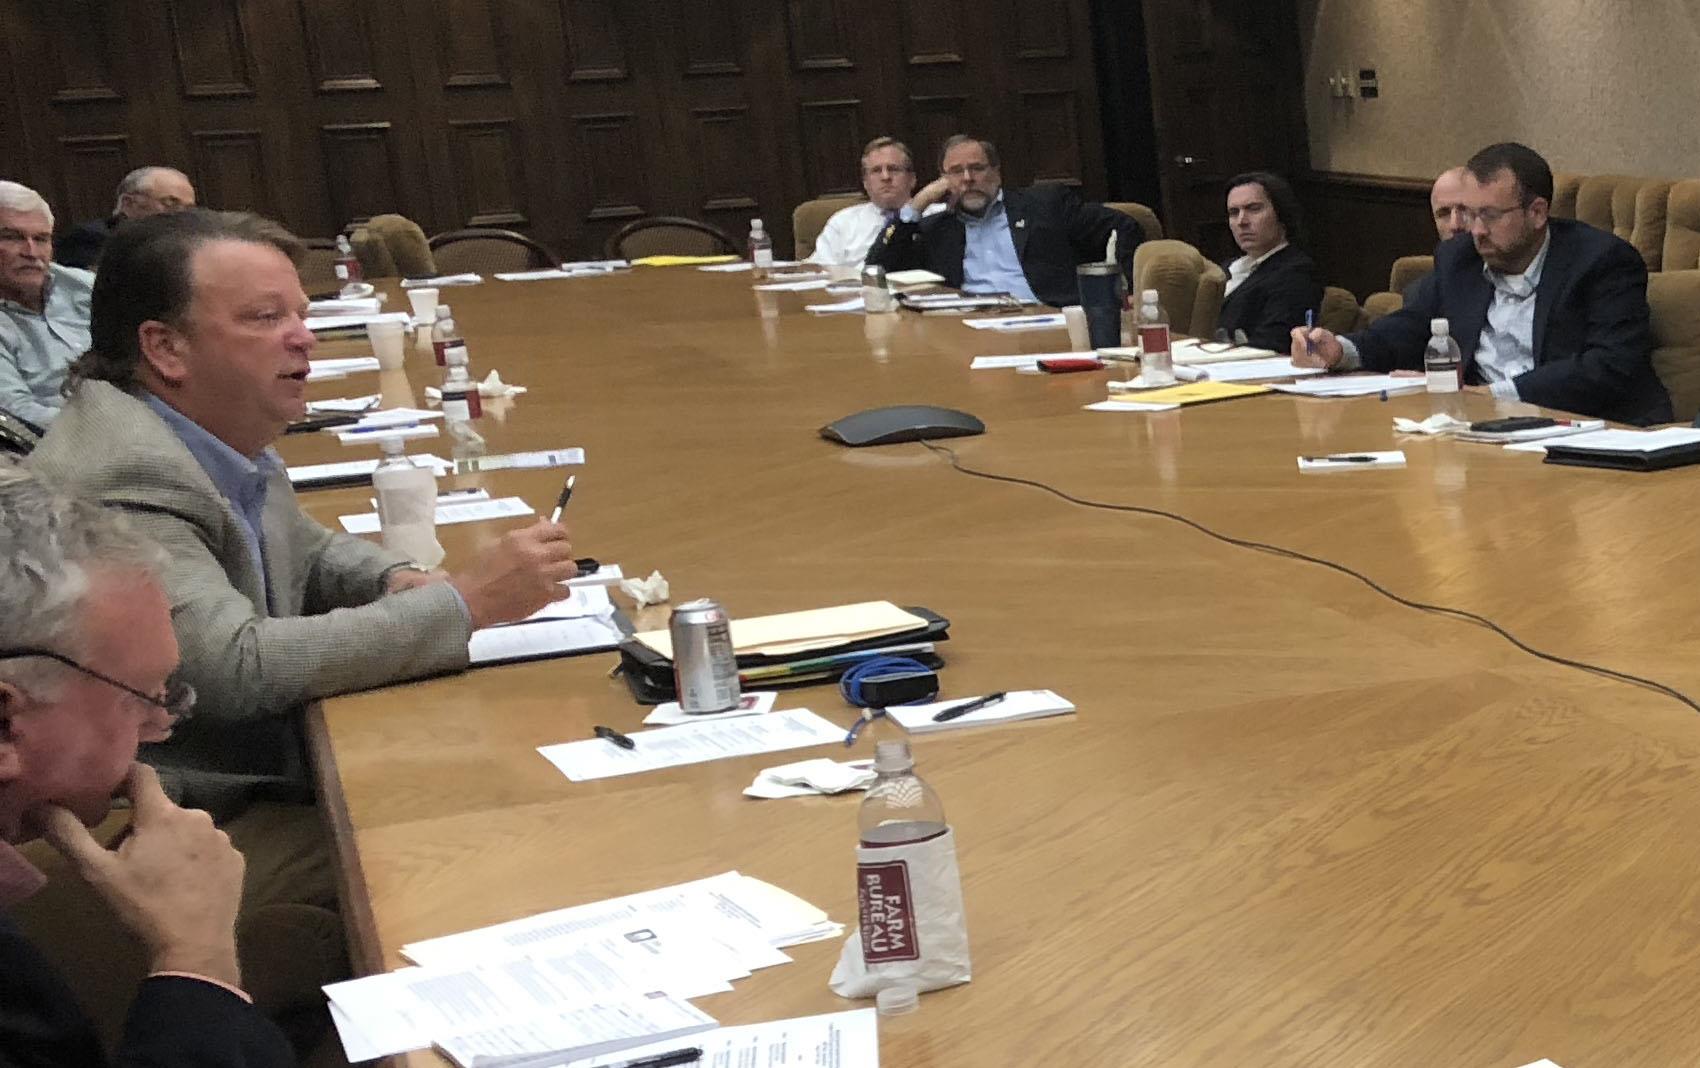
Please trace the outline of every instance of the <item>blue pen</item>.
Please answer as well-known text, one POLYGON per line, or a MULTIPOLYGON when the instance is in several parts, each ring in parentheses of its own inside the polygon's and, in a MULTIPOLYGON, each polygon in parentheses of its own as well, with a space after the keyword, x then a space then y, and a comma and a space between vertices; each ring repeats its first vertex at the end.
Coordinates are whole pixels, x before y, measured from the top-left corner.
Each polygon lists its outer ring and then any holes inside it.
POLYGON ((385 432, 416 428, 420 426, 418 421, 412 422, 376 425, 365 427, 357 427, 341 431, 344 434, 364 434, 385 432))
POLYGON ((1307 354, 1314 358, 1314 342, 1311 337, 1311 332, 1314 328, 1315 318, 1315 311, 1308 308, 1305 314, 1306 336, 1306 342, 1307 354))

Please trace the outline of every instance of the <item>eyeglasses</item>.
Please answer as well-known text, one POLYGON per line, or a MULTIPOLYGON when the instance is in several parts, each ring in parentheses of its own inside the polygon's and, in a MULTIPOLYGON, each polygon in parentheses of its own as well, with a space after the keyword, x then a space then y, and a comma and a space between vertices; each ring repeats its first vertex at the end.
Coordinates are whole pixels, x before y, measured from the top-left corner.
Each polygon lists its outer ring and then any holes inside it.
POLYGON ((0 648, 0 659, 43 658, 52 660, 124 692, 151 706, 165 711, 178 723, 190 717, 196 700, 195 690, 175 673, 167 680, 163 697, 152 696, 86 666, 60 653, 38 648, 0 648))
POLYGON ((956 178, 971 176, 978 177, 988 172, 992 167, 986 163, 970 163, 944 169, 942 173, 949 177, 956 178))
POLYGON ((1472 225, 1479 220, 1487 226, 1492 228, 1501 219, 1515 212, 1523 212, 1528 210, 1527 204, 1508 208, 1485 208, 1477 210, 1473 210, 1466 208, 1462 209, 1462 215, 1466 225, 1472 225))

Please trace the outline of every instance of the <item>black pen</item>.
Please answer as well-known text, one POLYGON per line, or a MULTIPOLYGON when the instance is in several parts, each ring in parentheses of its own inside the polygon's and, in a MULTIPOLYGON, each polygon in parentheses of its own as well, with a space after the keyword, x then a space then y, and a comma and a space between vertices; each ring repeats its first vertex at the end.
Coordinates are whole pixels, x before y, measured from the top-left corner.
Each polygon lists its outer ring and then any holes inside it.
POLYGON ((598 738, 606 740, 626 750, 635 750, 635 743, 632 738, 612 728, 598 724, 593 730, 594 735, 598 738))
POLYGON ((1337 456, 1307 456, 1302 458, 1307 462, 1316 463, 1371 463, 1376 462, 1377 457, 1365 455, 1339 455, 1337 456))
POLYGON ((998 692, 986 696, 967 701, 941 710, 933 716, 932 722, 938 723, 950 721, 966 714, 1001 702, 1007 695, 1003 692, 998 692))
POLYGON ((551 516, 550 523, 559 523, 563 511, 571 498, 576 480, 576 474, 568 477, 551 516))
POLYGON ((703 1049, 699 1047, 691 1047, 652 1056, 622 1062, 609 1068, 663 1068, 700 1062, 703 1056, 703 1049))

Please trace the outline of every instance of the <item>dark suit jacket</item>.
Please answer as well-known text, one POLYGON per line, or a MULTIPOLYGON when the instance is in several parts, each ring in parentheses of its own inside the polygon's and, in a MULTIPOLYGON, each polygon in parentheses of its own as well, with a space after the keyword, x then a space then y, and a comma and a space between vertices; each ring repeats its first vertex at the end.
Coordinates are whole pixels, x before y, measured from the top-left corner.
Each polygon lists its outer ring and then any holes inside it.
POLYGON ((89 221, 78 224, 60 236, 55 242, 54 261, 63 265, 91 270, 95 270, 106 241, 117 227, 119 220, 117 215, 109 218, 89 221))
MULTIPOLYGON (((1017 256, 1030 287, 1041 302, 1055 306, 1080 303, 1075 272, 1077 264, 1102 260, 1110 233, 1118 233, 1117 257, 1125 277, 1130 271, 1134 248, 1144 237, 1136 221, 1104 205, 1084 203, 1072 188, 1054 184, 1043 184, 1023 189, 1004 188, 1003 197, 1017 256)), ((925 268, 943 277, 949 286, 961 288, 966 236, 962 218, 952 210, 923 217, 918 223, 892 222, 883 230, 869 251, 866 262, 894 270, 925 268)))
MULTIPOLYGON (((1548 221, 1551 242, 1537 290, 1533 344, 1535 367, 1514 379, 1521 399, 1547 408, 1639 425, 1669 421, 1674 417, 1668 394, 1652 369, 1646 267, 1633 247, 1611 234, 1572 220, 1553 218, 1548 221)), ((1483 382, 1474 355, 1494 295, 1470 236, 1461 234, 1437 247, 1435 271, 1420 282, 1404 307, 1351 336, 1366 369, 1421 369, 1431 318, 1446 317, 1463 356, 1466 383, 1483 382)))
POLYGON ((110 1062, 64 981, 5 917, 0 915, 0 1068, 99 1068, 110 1063, 117 1068, 286 1068, 297 1063, 286 1037, 256 1009, 232 993, 210 983, 185 978, 159 977, 144 980, 132 1005, 117 1055, 110 1062))
POLYGON ((1323 292, 1315 263, 1308 254, 1290 244, 1267 259, 1225 299, 1217 326, 1232 335, 1237 330, 1243 330, 1250 345, 1282 352, 1289 351, 1291 329, 1305 324, 1306 311, 1319 311, 1323 292))

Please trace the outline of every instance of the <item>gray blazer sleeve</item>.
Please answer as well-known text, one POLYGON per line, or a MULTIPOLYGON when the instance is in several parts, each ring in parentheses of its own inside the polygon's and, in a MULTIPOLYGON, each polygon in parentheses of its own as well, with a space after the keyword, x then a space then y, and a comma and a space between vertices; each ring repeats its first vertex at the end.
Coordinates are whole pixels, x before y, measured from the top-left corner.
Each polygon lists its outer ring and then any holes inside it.
MULTIPOLYGON (((230 719, 253 719, 280 714, 313 699, 466 667, 470 623, 456 591, 442 583, 377 597, 361 605, 346 597, 341 606, 313 615, 271 617, 231 584, 222 565, 191 523, 165 512, 133 512, 135 522, 170 553, 165 579, 186 677, 200 696, 197 714, 230 719)), ((323 548, 313 559, 302 558, 312 587, 338 595, 376 586, 382 557, 338 545, 339 539, 322 528, 323 548), (337 557, 358 557, 358 566, 339 571, 337 557)), ((268 557, 275 548, 268 540, 268 557)))

